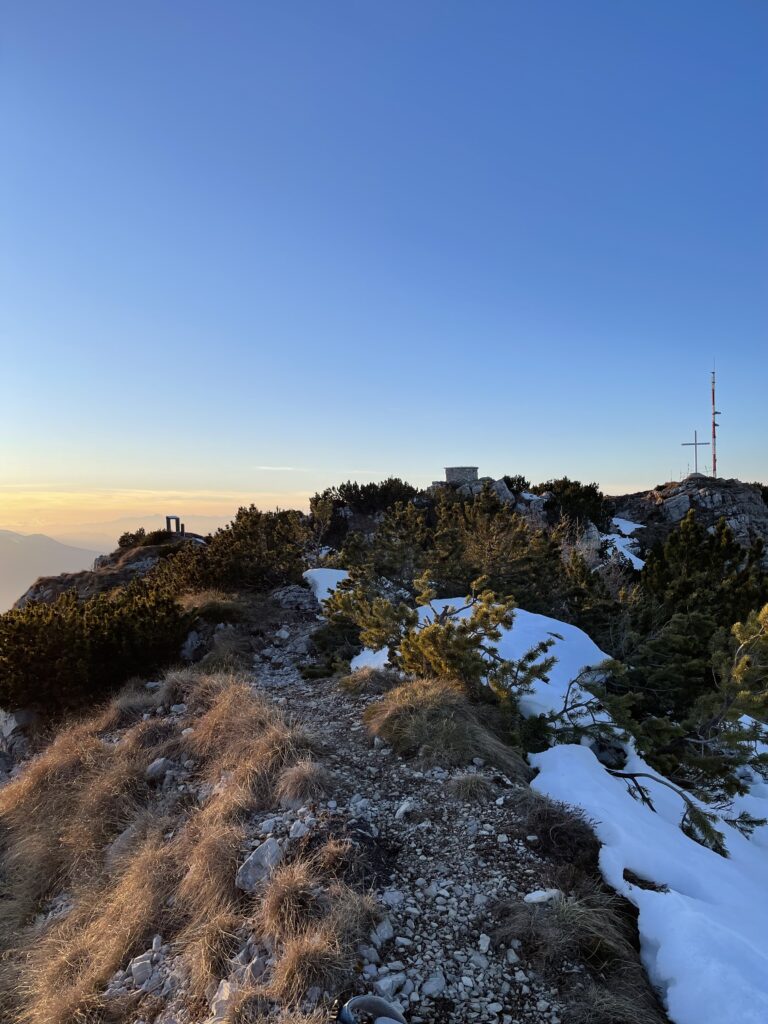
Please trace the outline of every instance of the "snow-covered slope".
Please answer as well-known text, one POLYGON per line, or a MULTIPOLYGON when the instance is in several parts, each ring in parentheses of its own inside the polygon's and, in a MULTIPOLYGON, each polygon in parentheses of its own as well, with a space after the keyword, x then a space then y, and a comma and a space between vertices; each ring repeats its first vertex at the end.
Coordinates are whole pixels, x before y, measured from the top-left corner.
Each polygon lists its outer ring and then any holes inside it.
MULTIPOLYGON (((631 796, 626 781, 610 775, 587 746, 560 745, 529 758, 538 773, 531 786, 543 794, 583 809, 592 821, 601 844, 600 867, 606 882, 638 908, 642 958, 674 1024, 766 1024, 768 1020, 768 825, 757 829, 750 839, 722 821, 717 826, 725 835, 730 856, 725 858, 687 837, 679 827, 685 808, 682 798, 668 788, 646 779, 656 812, 631 796), (660 891, 626 881, 625 870, 658 887, 660 891)), ((547 683, 537 682, 532 693, 520 702, 525 715, 560 709, 567 686, 586 666, 596 665, 606 657, 586 634, 570 624, 517 609, 512 629, 504 632, 498 649, 503 656, 514 660, 543 639, 560 634, 551 651, 558 659, 547 683)), ((758 781, 748 796, 734 802, 733 813, 746 809, 755 817, 768 817, 768 786, 758 781)), ((347 574, 337 570, 313 570, 305 575, 316 594, 326 596, 347 574)), ((362 651, 352 666, 386 663, 386 651, 362 651)), ((654 773, 631 748, 625 770, 654 773)), ((435 602, 435 607, 463 605, 463 598, 435 602)), ((422 621, 431 614, 429 609, 420 609, 422 621)))
MULTIPOLYGON (((609 775, 586 746, 562 745, 529 758, 539 772, 531 786, 553 798, 581 807, 592 820, 601 843, 600 866, 606 882, 637 906, 642 957, 650 979, 663 995, 669 1018, 677 1024, 764 1024, 768 1019, 768 851, 765 826, 749 840, 724 823, 718 826, 725 834, 730 857, 726 859, 688 838, 678 827, 685 808, 682 799, 664 787, 646 780, 657 813, 631 797, 624 781, 609 775), (666 889, 660 892, 635 885, 624 879, 625 870, 666 889)), ((651 771, 637 755, 630 755, 627 771, 651 771)), ((764 813, 768 813, 768 800, 762 799, 764 813)))
POLYGON ((601 534, 601 539, 606 542, 628 560, 636 570, 642 569, 646 563, 636 554, 636 541, 632 538, 635 531, 643 528, 643 524, 636 523, 619 517, 614 517, 612 521, 614 532, 607 534, 601 534))

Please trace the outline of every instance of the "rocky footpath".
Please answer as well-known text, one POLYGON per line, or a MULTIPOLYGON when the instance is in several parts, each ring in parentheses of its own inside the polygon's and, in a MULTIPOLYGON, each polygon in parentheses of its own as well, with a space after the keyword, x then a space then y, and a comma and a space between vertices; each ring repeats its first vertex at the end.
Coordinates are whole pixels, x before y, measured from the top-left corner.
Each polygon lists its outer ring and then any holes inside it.
MULTIPOLYGON (((374 697, 341 692, 334 680, 307 681, 300 674, 319 618, 314 598, 301 587, 278 590, 274 598, 286 612, 285 619, 255 655, 252 684, 321 738, 321 762, 333 772, 334 796, 316 805, 276 811, 253 824, 252 850, 241 864, 238 885, 255 888, 281 858, 314 848, 330 836, 350 838, 363 848, 368 866, 367 884, 373 885, 382 916, 361 947, 353 992, 379 994, 402 1010, 410 1024, 454 1024, 471 1021, 486 1024, 558 1023, 563 1017, 563 997, 524 959, 518 943, 500 944, 492 940, 496 902, 513 898, 533 902, 553 897, 551 864, 536 853, 537 836, 525 834, 524 820, 514 809, 521 788, 480 758, 462 769, 428 768, 401 758, 377 738, 370 739, 360 718, 374 697), (478 804, 451 798, 449 780, 470 774, 486 780, 486 798, 478 804)), ((248 946, 241 951, 237 965, 212 998, 210 1023, 226 1019, 227 994, 235 991, 247 963, 264 980, 272 965, 271 949, 248 946)), ((584 964, 562 964, 562 978, 568 983, 586 970, 584 964)))
MULTIPOLYGON (((520 801, 526 789, 480 758, 452 770, 403 759, 364 727, 362 713, 379 697, 342 691, 335 679, 305 680, 301 671, 310 658, 312 634, 322 620, 314 597, 304 587, 285 587, 271 595, 270 627, 254 632, 250 686, 313 737, 314 755, 328 777, 324 796, 300 806, 275 796, 275 806, 249 819, 234 878, 236 888, 258 900, 276 866, 311 856, 334 840, 352 846, 354 872, 348 884, 373 894, 379 911, 360 945, 350 987, 341 993, 310 989, 302 1009, 318 1011, 318 1020, 336 1021, 339 1006, 354 994, 373 994, 386 1000, 412 1024, 566 1024, 569 995, 590 977, 586 963, 575 961, 550 964, 545 977, 516 938, 499 941, 496 928, 504 919, 502 904, 545 902, 559 896, 556 866, 539 852, 540 837, 530 833, 520 801)), ((232 935, 232 953, 216 981, 208 987, 204 1009, 194 1009, 187 965, 176 943, 160 934, 116 971, 100 994, 113 1019, 143 1024, 245 1024, 236 1012, 238 993, 254 982, 268 990, 281 952, 269 937, 260 937, 246 921, 232 935)), ((203 806, 211 796, 211 786, 196 782, 195 763, 159 757, 146 766, 145 779, 170 801, 203 806)), ((184 734, 195 730, 195 719, 185 703, 167 704, 143 715, 184 734)), ((60 892, 40 912, 39 926, 69 912, 68 895, 60 892)), ((106 851, 105 864, 118 863, 123 845, 131 842, 130 827, 106 851)), ((121 734, 104 733, 103 742, 119 744, 121 734)), ((263 1020, 281 1020, 277 1003, 263 1020)))

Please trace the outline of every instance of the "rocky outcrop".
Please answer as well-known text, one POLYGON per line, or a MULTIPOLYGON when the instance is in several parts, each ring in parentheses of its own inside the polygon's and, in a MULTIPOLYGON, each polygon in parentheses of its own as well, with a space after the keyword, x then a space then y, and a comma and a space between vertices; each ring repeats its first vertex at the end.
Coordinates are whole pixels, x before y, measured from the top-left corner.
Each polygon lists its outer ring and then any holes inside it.
POLYGON ((184 542, 198 543, 196 539, 186 539, 170 544, 143 546, 119 550, 109 555, 100 556, 95 560, 93 569, 80 572, 40 578, 15 602, 14 608, 22 608, 30 602, 51 603, 64 593, 74 590, 81 601, 124 585, 147 574, 170 549, 174 549, 184 542))
POLYGON ((427 490, 428 495, 436 496, 442 489, 451 488, 460 498, 469 499, 480 494, 487 486, 501 503, 514 506, 515 510, 530 519, 537 525, 545 525, 547 520, 546 511, 547 504, 552 497, 551 493, 534 494, 527 492, 515 493, 509 487, 504 478, 497 479, 487 476, 457 484, 450 481, 433 483, 427 490))
POLYGON ((648 548, 659 540, 663 541, 672 528, 678 525, 690 509, 694 510, 697 518, 711 530, 720 519, 724 518, 740 544, 748 547, 758 538, 763 540, 768 550, 768 508, 758 488, 735 479, 722 479, 693 474, 678 482, 671 482, 651 490, 612 498, 615 515, 643 524, 646 528, 641 540, 648 548))

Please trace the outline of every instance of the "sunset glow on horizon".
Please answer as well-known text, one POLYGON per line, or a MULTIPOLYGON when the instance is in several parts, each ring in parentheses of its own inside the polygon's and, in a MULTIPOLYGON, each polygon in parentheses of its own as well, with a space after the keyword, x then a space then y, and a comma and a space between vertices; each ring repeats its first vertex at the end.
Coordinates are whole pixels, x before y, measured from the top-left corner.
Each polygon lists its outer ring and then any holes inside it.
POLYGON ((15 3, 4 13, 0 90, 4 159, 0 161, 0 347, 0 530, 59 532, 87 523, 168 512, 230 519, 240 504, 306 508, 310 494, 351 478, 363 482, 396 476, 425 487, 446 465, 479 464, 481 474, 595 480, 607 492, 640 490, 688 473, 693 432, 707 439, 711 365, 717 363, 721 476, 768 481, 768 406, 765 389, 768 134, 759 131, 768 87, 768 7, 758 4, 529 3, 295 4, 107 4, 15 3))

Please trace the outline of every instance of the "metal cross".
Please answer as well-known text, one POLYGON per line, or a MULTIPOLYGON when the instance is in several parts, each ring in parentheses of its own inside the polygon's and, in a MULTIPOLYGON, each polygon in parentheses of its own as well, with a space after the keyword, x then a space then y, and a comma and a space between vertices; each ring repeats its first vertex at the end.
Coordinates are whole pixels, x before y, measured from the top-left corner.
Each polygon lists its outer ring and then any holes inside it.
POLYGON ((694 446, 695 469, 695 473, 698 474, 698 447, 705 446, 709 446, 710 442, 698 442, 696 429, 694 432, 694 442, 690 442, 682 443, 682 446, 694 446))

